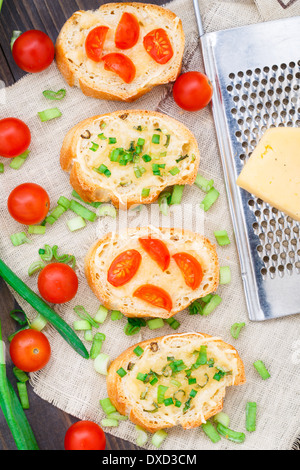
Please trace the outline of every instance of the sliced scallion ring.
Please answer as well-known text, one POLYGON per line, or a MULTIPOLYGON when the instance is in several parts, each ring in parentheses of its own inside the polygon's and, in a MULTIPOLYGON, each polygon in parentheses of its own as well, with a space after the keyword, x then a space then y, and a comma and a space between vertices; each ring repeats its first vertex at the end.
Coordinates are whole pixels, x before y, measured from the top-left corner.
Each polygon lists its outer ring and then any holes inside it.
MULTIPOLYGON (((16 40, 22 33, 21 31, 15 30, 14 30, 12 34, 10 45, 10 46, 12 50, 14 44, 16 40)), ((1 3, 2 5, 2 2, 1 3)))
POLYGON ((45 264, 41 261, 36 261, 31 264, 28 269, 28 275, 31 276, 33 275, 37 272, 41 270, 45 267, 45 264))
POLYGON ((56 92, 49 90, 47 90, 43 91, 43 93, 44 97, 50 100, 61 100, 65 97, 66 93, 66 89, 60 89, 60 90, 56 92))
POLYGON ((62 115, 61 111, 57 108, 52 108, 37 113, 40 118, 41 122, 46 122, 57 118, 62 116, 62 115))

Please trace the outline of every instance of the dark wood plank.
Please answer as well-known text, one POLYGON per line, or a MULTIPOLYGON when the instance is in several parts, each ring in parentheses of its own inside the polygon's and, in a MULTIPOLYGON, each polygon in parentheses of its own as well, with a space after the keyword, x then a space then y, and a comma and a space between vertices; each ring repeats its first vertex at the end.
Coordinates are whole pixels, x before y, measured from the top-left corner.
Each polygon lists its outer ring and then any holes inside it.
MULTIPOLYGON (((0 15, 0 80, 4 81, 7 86, 12 84, 23 76, 24 72, 17 67, 13 60, 10 48, 11 35, 13 30, 25 31, 29 29, 39 29, 45 31, 51 38, 55 42, 60 29, 68 17, 79 9, 97 9, 100 4, 109 3, 115 1, 91 0, 5 0, 0 15)), ((78 420, 40 399, 29 386, 30 407, 26 414, 42 450, 62 450, 65 434, 70 425, 78 420)), ((9 316, 10 311, 18 307, 6 285, 0 277, 0 319, 3 331, 3 338, 7 338, 16 328, 15 322, 9 316)), ((3 415, 0 410, 0 450, 15 450, 15 445, 12 437, 3 415)), ((137 447, 125 441, 107 435, 107 450, 135 450, 137 447)), ((8 376, 15 387, 16 381, 12 372, 12 363, 7 353, 7 368, 8 376)), ((144 3, 165 4, 165 0, 155 0, 149 1, 145 0, 144 3)))

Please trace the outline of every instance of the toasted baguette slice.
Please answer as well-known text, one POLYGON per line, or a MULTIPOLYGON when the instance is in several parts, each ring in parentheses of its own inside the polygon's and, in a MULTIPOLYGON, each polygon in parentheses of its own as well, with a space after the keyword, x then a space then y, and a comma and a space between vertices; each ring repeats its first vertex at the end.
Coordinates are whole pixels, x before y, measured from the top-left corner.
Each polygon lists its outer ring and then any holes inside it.
POLYGON ((129 102, 135 100, 152 89, 154 86, 174 81, 180 73, 185 41, 181 20, 172 12, 164 8, 155 5, 139 3, 111 3, 103 5, 97 11, 78 11, 65 23, 58 37, 56 45, 56 61, 59 69, 70 86, 79 86, 85 95, 101 99, 116 100, 129 102), (132 83, 125 83, 117 74, 104 69, 104 63, 90 60, 87 56, 85 50, 85 43, 88 33, 97 26, 105 26, 109 27, 104 46, 103 55, 116 52, 124 54, 133 62, 136 68, 136 75, 132 83), (174 54, 170 61, 162 65, 157 63, 146 51, 143 45, 143 38, 151 31, 158 28, 163 28, 167 33, 173 48, 174 54), (124 12, 131 13, 138 19, 140 26, 140 35, 137 44, 129 50, 116 49, 114 39, 117 26, 124 12))
POLYGON ((189 333, 170 335, 152 339, 138 343, 143 352, 140 356, 134 353, 137 344, 129 348, 110 364, 107 379, 107 387, 108 395, 113 404, 121 414, 128 415, 130 420, 151 432, 155 432, 160 429, 181 425, 185 429, 195 428, 206 422, 209 418, 222 410, 226 387, 242 384, 246 382, 243 362, 234 347, 217 338, 206 334, 193 332, 189 333), (173 398, 173 404, 158 403, 158 387, 161 385, 168 388, 164 394, 164 399, 173 398), (208 364, 197 364, 197 360, 201 346, 205 346, 208 364), (172 361, 183 361, 183 370, 176 372, 176 362, 172 366, 172 361), (185 372, 192 368, 190 378, 196 379, 196 383, 190 384, 185 372), (136 378, 139 374, 149 374, 144 382, 136 378), (122 368, 127 374, 122 377, 116 372, 122 368), (154 383, 150 384, 155 376, 159 380, 154 383), (177 402, 175 407, 176 398, 181 404, 177 402))
POLYGON ((203 297, 217 289, 219 281, 219 265, 216 250, 209 240, 198 234, 185 230, 171 228, 155 228, 145 227, 141 228, 129 229, 123 233, 109 233, 92 247, 87 254, 85 262, 85 274, 91 288, 100 301, 109 309, 118 310, 128 317, 152 317, 169 318, 186 308, 196 299, 203 297), (123 286, 115 287, 107 280, 109 269, 114 259, 122 253, 132 249, 136 250, 142 255, 142 261, 134 277, 123 286), (185 252, 195 257, 202 267, 203 279, 199 287, 194 290, 187 286, 182 273, 172 256, 180 252, 185 252), (133 296, 136 289, 145 284, 149 284, 159 287, 169 294, 173 303, 170 311, 160 307, 154 306, 145 301, 133 296), (163 241, 167 247, 171 256, 169 267, 164 272, 156 261, 150 257, 139 242, 139 238, 146 238, 150 236, 163 241))
POLYGON ((197 174, 200 158, 197 142, 193 134, 181 123, 163 114, 150 111, 133 110, 129 111, 119 111, 90 118, 78 124, 68 132, 62 146, 60 162, 63 170, 70 172, 70 182, 73 187, 86 202, 105 202, 111 200, 116 207, 127 208, 134 204, 147 204, 156 200, 165 187, 172 185, 193 184, 197 174), (122 161, 122 152, 130 156, 133 160, 124 165, 122 161), (96 169, 104 164, 111 174, 99 173, 96 169), (112 152, 123 149, 117 157, 117 161, 112 161, 112 152), (154 172, 154 165, 165 165, 154 172), (152 143, 153 136, 158 139, 159 143, 152 143), (143 193, 144 188, 149 189, 149 195, 143 193), (134 152, 124 152, 131 148, 135 148, 134 152), (142 146, 138 145, 139 139, 144 142, 142 146), (110 138, 114 138, 116 143, 111 143, 110 138))

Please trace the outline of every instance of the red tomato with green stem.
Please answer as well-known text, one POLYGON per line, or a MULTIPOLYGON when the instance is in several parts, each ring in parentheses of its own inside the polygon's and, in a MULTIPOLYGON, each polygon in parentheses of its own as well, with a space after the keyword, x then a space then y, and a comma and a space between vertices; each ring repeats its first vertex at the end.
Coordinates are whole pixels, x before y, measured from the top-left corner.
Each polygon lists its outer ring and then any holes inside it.
POLYGON ((179 76, 174 85, 173 90, 173 95, 174 99, 178 106, 187 111, 196 111, 200 110, 209 104, 212 98, 213 94, 213 88, 211 82, 207 76, 199 72, 188 72, 179 76))
POLYGON ((99 26, 90 31, 86 39, 85 46, 86 53, 88 58, 96 62, 100 62, 102 58, 102 54, 105 40, 109 28, 105 26, 99 26))
POLYGON ((102 57, 104 64, 104 69, 115 73, 126 83, 131 83, 134 79, 136 74, 136 70, 135 66, 129 57, 123 54, 119 53, 110 53, 102 57))
POLYGON ((38 288, 43 299, 51 303, 60 304, 68 302, 74 298, 78 290, 78 278, 74 270, 70 266, 63 263, 50 263, 40 272, 38 279, 38 288))
POLYGON ((139 238, 139 241, 144 249, 148 254, 161 268, 164 272, 169 266, 170 262, 170 254, 168 249, 164 242, 160 240, 149 237, 147 238, 139 238))
POLYGON ((13 45, 12 51, 13 57, 17 65, 23 70, 30 73, 37 73, 42 71, 49 67, 53 61, 55 53, 54 44, 47 34, 38 30, 30 30, 20 35, 16 40, 13 45))
POLYGON ((177 253, 172 256, 184 276, 185 282, 189 288, 190 287, 193 290, 197 289, 200 285, 202 281, 203 277, 202 267, 196 258, 191 255, 187 253, 177 253))
POLYGON ((0 120, 0 156, 7 158, 13 158, 20 155, 25 152, 28 148, 31 142, 31 134, 29 129, 27 125, 22 121, 16 118, 9 117, 4 119, 0 120))
POLYGON ((145 284, 136 289, 133 296, 138 298, 156 307, 158 307, 168 311, 169 313, 173 307, 171 298, 167 292, 161 288, 157 286, 149 284, 145 284))
POLYGON ((115 35, 115 44, 117 48, 124 50, 129 49, 135 46, 138 41, 139 37, 140 29, 139 23, 136 17, 132 13, 125 12, 122 16, 117 28, 115 35))
POLYGON ((65 450, 69 451, 84 450, 105 450, 106 444, 106 439, 104 431, 96 423, 89 421, 79 421, 72 425, 68 430, 65 436, 64 444, 65 450))
POLYGON ((110 267, 108 271, 107 279, 109 283, 115 287, 119 287, 124 285, 130 281, 134 276, 137 272, 141 263, 142 259, 141 254, 137 250, 131 249, 133 250, 128 250, 120 254, 115 258, 110 267))
POLYGON ((10 344, 10 354, 12 361, 16 367, 25 372, 34 372, 39 370, 46 366, 49 361, 51 354, 51 349, 50 344, 46 336, 42 332, 31 329, 27 329, 19 332, 14 336, 10 344))
POLYGON ((25 225, 31 225, 38 224, 44 220, 50 208, 50 200, 46 191, 40 186, 34 183, 25 183, 16 187, 10 194, 8 200, 8 209, 11 216, 17 221, 25 225))

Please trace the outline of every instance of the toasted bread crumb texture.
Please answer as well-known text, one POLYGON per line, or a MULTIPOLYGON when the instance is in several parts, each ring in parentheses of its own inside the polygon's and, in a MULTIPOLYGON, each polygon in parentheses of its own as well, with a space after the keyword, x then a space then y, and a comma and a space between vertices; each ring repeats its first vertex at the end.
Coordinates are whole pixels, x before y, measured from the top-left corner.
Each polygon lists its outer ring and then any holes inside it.
POLYGON ((99 299, 109 308, 116 309, 128 316, 139 317, 155 317, 168 318, 183 310, 195 300, 215 291, 219 282, 219 269, 218 258, 214 246, 203 236, 185 230, 162 228, 160 229, 146 227, 137 229, 130 229, 126 232, 119 234, 115 233, 106 235, 103 239, 98 241, 90 251, 86 259, 86 275, 90 286, 99 299), (126 284, 120 287, 114 287, 107 280, 107 273, 112 262, 120 253, 131 249, 138 250, 142 256, 142 262, 135 276, 126 284), (193 290, 185 284, 183 275, 171 255, 179 252, 185 252, 190 254, 198 260, 201 265, 203 273, 203 280, 197 289, 193 290), (142 300, 133 296, 134 291, 143 284, 151 284, 159 287, 168 292, 172 300, 173 306, 172 310, 168 312, 162 308, 153 306, 142 300), (156 262, 148 255, 139 242, 139 237, 147 237, 149 236, 162 240, 169 250, 171 257, 170 265, 166 271, 162 271, 156 262))
POLYGON ((114 404, 120 412, 127 415, 136 423, 153 432, 159 429, 180 425, 186 429, 199 426, 222 409, 226 387, 245 383, 245 377, 243 364, 236 350, 231 346, 218 338, 199 333, 186 333, 181 335, 171 335, 150 340, 140 343, 143 352, 141 356, 137 356, 133 351, 136 345, 127 350, 112 363, 107 380, 109 396, 114 404), (207 359, 205 364, 197 364, 201 346, 204 347, 207 359), (166 402, 159 403, 159 386, 165 387, 163 397, 166 402), (121 367, 126 371, 126 375, 122 378, 116 372, 121 367), (158 380, 151 384, 155 376, 158 380), (146 376, 145 381, 138 379, 146 376))
POLYGON ((125 207, 135 203, 149 203, 156 199, 160 193, 165 187, 177 184, 192 184, 196 176, 200 158, 198 146, 193 134, 184 126, 177 121, 159 113, 133 110, 128 112, 121 111, 89 119, 76 126, 67 136, 62 149, 61 160, 62 168, 68 171, 73 167, 71 175, 71 182, 82 195, 85 200, 97 200, 103 202, 111 199, 115 205, 125 207), (143 198, 143 188, 149 188, 149 194, 143 198))
POLYGON ((58 66, 70 85, 80 86, 88 95, 93 90, 111 94, 111 98, 129 100, 139 94, 142 90, 147 91, 155 85, 175 80, 180 70, 184 46, 184 35, 180 19, 170 11, 159 6, 135 3, 116 3, 104 5, 95 11, 78 11, 67 21, 60 33, 56 47, 58 66), (118 52, 124 54, 130 58, 136 67, 136 76, 132 83, 127 84, 116 74, 104 69, 104 63, 91 61, 87 56, 85 49, 85 41, 90 31, 97 26, 105 26, 109 28, 104 45, 103 56, 109 53, 118 52), (163 28, 167 32, 174 51, 174 55, 169 62, 163 65, 157 64, 146 51, 143 45, 143 37, 155 28, 163 28), (124 12, 132 13, 138 20, 140 27, 140 35, 137 44, 129 50, 121 50, 116 47, 114 39, 117 26, 124 12))

